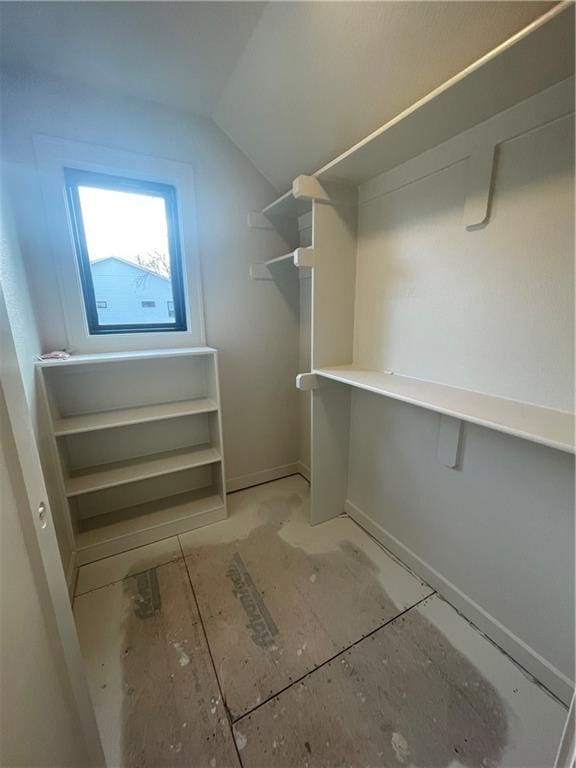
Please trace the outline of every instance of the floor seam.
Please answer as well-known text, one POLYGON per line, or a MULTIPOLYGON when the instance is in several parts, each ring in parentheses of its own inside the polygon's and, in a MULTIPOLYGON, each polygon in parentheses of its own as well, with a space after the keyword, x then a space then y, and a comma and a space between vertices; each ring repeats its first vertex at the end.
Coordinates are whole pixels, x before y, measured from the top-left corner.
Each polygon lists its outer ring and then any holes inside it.
MULTIPOLYGON (((105 583, 97 587, 78 593, 74 595, 74 600, 77 598, 124 581, 129 578, 139 575, 153 569, 184 559, 182 554, 177 557, 161 562, 156 563, 140 571, 136 571, 125 574, 124 576, 105 583)), ((181 552, 182 550, 179 541, 179 548, 181 552)), ((93 561, 97 563, 101 561, 93 561)))
POLYGON ((230 720, 234 726, 238 723, 272 700, 284 693, 295 685, 300 683, 307 678, 314 674, 319 670, 377 632, 400 618, 419 606, 425 601, 434 596, 437 592, 433 591, 392 618, 380 625, 327 659, 311 670, 268 697, 235 719, 230 720))
POLYGON ((179 536, 177 536, 180 549, 192 595, 195 603, 201 628, 203 633, 214 675, 228 723, 230 736, 238 759, 239 765, 243 767, 243 763, 240 754, 234 735, 233 726, 235 722, 228 707, 222 686, 218 676, 214 659, 199 604, 195 591, 190 572, 186 561, 186 557, 179 536))
POLYGON ((301 472, 294 472, 292 474, 270 480, 261 481, 251 485, 231 491, 226 491, 226 496, 227 496, 247 491, 260 486, 269 484, 297 476, 302 477, 309 486, 311 482, 303 476, 301 472))

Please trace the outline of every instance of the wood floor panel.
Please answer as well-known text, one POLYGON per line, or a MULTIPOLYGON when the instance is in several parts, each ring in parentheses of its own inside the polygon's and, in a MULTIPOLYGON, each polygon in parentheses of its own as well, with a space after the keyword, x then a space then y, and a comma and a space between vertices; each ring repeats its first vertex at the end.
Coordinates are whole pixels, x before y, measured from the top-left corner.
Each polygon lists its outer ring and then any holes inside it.
POLYGON ((138 573, 174 560, 180 559, 182 555, 177 535, 169 538, 108 557, 80 567, 75 592, 76 596, 124 579, 130 575, 138 573))
POLYGON ((520 768, 552 768, 566 713, 560 704, 536 684, 444 601, 433 596, 245 717, 234 724, 235 736, 244 768, 294 768, 333 768, 337 766, 391 767, 402 766, 424 766, 428 768, 520 768))
POLYGON ((290 479, 247 492, 245 506, 240 493, 231 497, 231 519, 223 524, 181 538, 189 570, 225 699, 233 718, 237 718, 431 593, 430 589, 390 557, 349 519, 340 518, 313 528, 308 525, 305 503, 308 487, 301 478, 290 479))
POLYGON ((80 596, 75 601, 74 612, 108 765, 117 768, 178 768, 185 766, 239 768, 239 763, 184 563, 180 560, 148 570, 111 585, 80 596))

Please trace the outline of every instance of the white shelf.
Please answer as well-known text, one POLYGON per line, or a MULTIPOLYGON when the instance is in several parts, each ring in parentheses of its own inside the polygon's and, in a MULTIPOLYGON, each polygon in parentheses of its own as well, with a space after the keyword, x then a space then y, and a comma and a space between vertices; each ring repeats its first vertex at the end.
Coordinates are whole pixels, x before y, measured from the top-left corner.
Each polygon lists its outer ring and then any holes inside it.
POLYGON ((212 447, 205 445, 201 445, 190 448, 182 449, 106 464, 72 473, 70 477, 65 480, 65 488, 66 496, 70 497, 167 474, 218 462, 222 459, 219 451, 212 447))
POLYGON ((569 453, 574 453, 574 414, 483 394, 423 380, 369 370, 353 366, 339 366, 337 367, 315 369, 314 373, 323 377, 441 413, 569 453))
POLYGON ((391 120, 371 135, 326 165, 313 175, 320 179, 337 178, 359 183, 386 171, 459 134, 574 74, 574 9, 572 3, 561 3, 391 120))
POLYGON ((262 213, 273 223, 280 220, 291 219, 296 219, 300 216, 310 211, 312 207, 312 201, 309 199, 295 198, 291 190, 275 200, 263 209, 262 213))
POLYGON ((216 401, 210 398, 199 398, 184 401, 114 410, 103 412, 91 413, 66 417, 54 420, 54 435, 63 436, 154 421, 164 420, 217 411, 218 407, 216 401))
POLYGON ((283 263, 294 264, 294 252, 292 251, 288 253, 272 259, 266 261, 265 264, 267 266, 275 265, 283 263))
POLYGON ((163 358, 180 357, 215 354, 218 350, 206 346, 200 347, 156 349, 109 353, 85 354, 72 355, 66 360, 37 360, 36 365, 43 368, 60 367, 100 363, 117 362, 163 358))
POLYGON ((77 557, 80 565, 154 541, 181 533, 212 522, 225 519, 226 515, 224 501, 214 488, 203 488, 154 501, 150 501, 83 521, 77 539, 77 557))
MULTIPOLYGON (((545 89, 574 75, 574 8, 572 2, 562 2, 383 125, 377 130, 315 172, 313 176, 321 181, 331 180, 346 181, 356 185, 387 171, 467 130, 545 89)), ((310 201, 295 199, 290 190, 268 205, 262 212, 272 223, 287 219, 293 219, 310 209, 310 201)))

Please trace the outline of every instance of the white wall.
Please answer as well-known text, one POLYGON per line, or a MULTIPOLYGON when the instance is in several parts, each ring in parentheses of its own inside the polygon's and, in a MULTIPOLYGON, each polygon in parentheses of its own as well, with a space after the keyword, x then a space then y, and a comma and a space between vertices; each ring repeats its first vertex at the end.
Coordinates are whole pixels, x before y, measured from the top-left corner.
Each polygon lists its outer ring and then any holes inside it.
POLYGON ((392 370, 397 373, 569 411, 574 401, 574 299, 573 260, 574 252, 573 117, 565 117, 500 144, 498 149, 490 221, 484 228, 470 232, 465 229, 463 215, 469 171, 467 159, 450 165, 450 152, 446 150, 445 167, 386 194, 379 194, 361 205, 357 273, 357 294, 354 355, 357 364, 378 370, 392 370))
MULTIPOLYGON (((462 136, 362 185, 359 223, 354 360, 360 365, 570 411, 574 403, 574 116, 561 116, 501 142, 497 149, 490 220, 482 229, 466 232, 464 212, 470 165, 454 153, 466 143, 462 136)), ((366 525, 539 678, 567 699, 574 670, 574 461, 571 455, 467 424, 460 468, 446 469, 436 457, 440 417, 432 412, 371 394, 354 391, 352 398, 348 500, 366 525)), ((515 112, 530 123, 549 98, 542 95, 515 112)), ((479 147, 487 134, 487 126, 478 126, 471 134, 479 147)), ((507 116, 490 121, 492 128, 520 124, 507 116)))
POLYGON ((260 472, 292 464, 298 460, 298 410, 294 379, 298 365, 298 300, 296 280, 281 286, 249 280, 248 264, 283 252, 285 246, 274 232, 246 228, 246 213, 260 209, 276 196, 271 186, 212 122, 151 104, 86 90, 69 83, 38 78, 19 81, 6 80, 3 96, 4 120, 4 151, 10 166, 10 179, 17 225, 39 323, 42 348, 61 348, 67 344, 53 267, 46 246, 47 234, 33 160, 32 133, 42 133, 191 163, 194 168, 208 343, 220 349, 226 461, 228 477, 236 486, 258 479, 260 472))
POLYGON ((31 298, 18 237, 15 229, 13 213, 6 185, 5 173, 3 175, 0 202, 0 279, 7 307, 7 311, 11 325, 28 406, 36 439, 42 448, 43 468, 46 483, 50 497, 56 534, 64 567, 68 568, 71 561, 72 549, 66 531, 64 506, 57 497, 55 475, 48 458, 42 409, 36 394, 34 358, 41 350, 41 343, 38 330, 39 326, 35 314, 35 306, 31 298))
POLYGON ((573 456, 470 424, 466 424, 462 466, 458 469, 448 469, 436 459, 440 415, 417 407, 364 392, 354 392, 352 399, 348 500, 378 525, 386 537, 384 542, 426 579, 431 568, 441 577, 433 585, 477 623, 545 683, 553 684, 534 660, 539 655, 569 680, 573 680, 574 658, 574 466, 573 456), (494 630, 496 621, 521 642, 494 630), (519 653, 524 642, 533 658, 519 653), (466 599, 453 593, 455 587, 466 599))
POLYGON ((81 728, 62 667, 61 650, 56 644, 49 627, 43 604, 44 598, 36 580, 36 568, 41 567, 28 547, 21 521, 29 513, 2 392, 0 387, 0 571, 0 687, 2 698, 0 710, 0 764, 12 768, 56 766, 60 768, 76 768, 93 764, 83 739, 81 728))

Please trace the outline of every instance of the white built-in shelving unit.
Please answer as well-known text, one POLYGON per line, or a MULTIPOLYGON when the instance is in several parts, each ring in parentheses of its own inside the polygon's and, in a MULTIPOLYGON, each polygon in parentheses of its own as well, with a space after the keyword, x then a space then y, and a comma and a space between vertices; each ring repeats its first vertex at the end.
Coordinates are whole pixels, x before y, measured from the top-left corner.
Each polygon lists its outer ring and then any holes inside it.
POLYGON ((50 441, 57 470, 61 498, 67 507, 68 528, 80 565, 225 518, 226 508, 217 351, 208 347, 117 353, 74 355, 66 360, 44 360, 37 363, 40 388, 46 403, 50 441))
MULTIPOLYGON (((488 600, 482 608, 445 574, 457 571, 463 582, 469 581, 450 545, 461 525, 473 537, 484 534, 476 495, 467 506, 464 491, 498 482, 486 469, 497 454, 508 469, 493 499, 509 525, 517 525, 519 546, 498 564, 524 594, 508 564, 525 556, 521 548, 558 535, 554 525, 565 525, 567 486, 574 446, 574 413, 554 407, 570 403, 567 341, 570 329, 567 202, 571 194, 562 181, 571 174, 565 137, 574 115, 574 5, 563 2, 311 175, 297 177, 291 190, 248 218, 250 228, 276 230, 291 251, 250 267, 253 279, 282 282, 293 265, 312 279, 300 283, 301 318, 309 313, 309 364, 296 379, 310 413, 310 523, 322 523, 345 511, 418 571, 565 701, 572 695, 569 678, 525 644, 485 610, 500 605, 497 587, 478 588, 485 575, 477 573, 470 592, 488 600), (528 512, 525 496, 528 466, 536 507, 528 512), (429 481, 430 505, 417 494, 425 477, 429 481), (534 535, 535 520, 542 521, 542 534, 534 535), (300 241, 304 221, 311 238, 300 241), (391 406, 398 400, 419 410, 391 406)), ((551 576, 533 583, 544 594, 551 576)))
MULTIPOLYGON (((290 190, 252 217, 253 226, 274 227, 292 243, 300 216, 312 212, 313 243, 311 248, 301 248, 253 267, 253 276, 274 280, 273 264, 284 263, 313 267, 311 365, 312 378, 299 377, 302 389, 319 386, 318 377, 403 401, 563 451, 574 452, 574 414, 429 381, 367 369, 353 363, 353 346, 357 200, 370 194, 369 180, 485 121, 550 87, 557 89, 546 102, 558 100, 558 114, 573 108, 573 8, 571 3, 560 4, 347 151, 310 176, 298 176, 290 190), (369 183, 358 190, 360 182, 369 183)), ((479 176, 484 178, 484 190, 473 185, 467 207, 470 216, 469 229, 481 224, 488 206, 491 172, 483 173, 482 160, 492 167, 495 145, 526 128, 526 115, 511 112, 503 135, 501 127, 492 131, 489 152, 472 146, 475 137, 462 141, 461 156, 479 155, 479 176)), ((535 125, 542 120, 538 103, 529 110, 535 125)))

